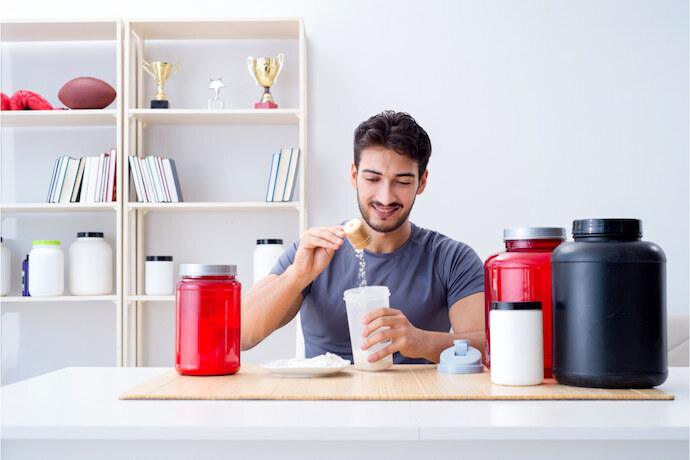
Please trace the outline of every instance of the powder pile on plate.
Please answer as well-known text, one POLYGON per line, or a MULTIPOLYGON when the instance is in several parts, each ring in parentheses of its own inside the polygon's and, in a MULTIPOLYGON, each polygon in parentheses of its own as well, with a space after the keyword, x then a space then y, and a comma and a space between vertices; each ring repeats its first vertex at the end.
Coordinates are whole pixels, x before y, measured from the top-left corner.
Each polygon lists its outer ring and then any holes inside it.
POLYGON ((296 368, 315 367, 313 368, 336 367, 345 366, 350 364, 350 360, 345 360, 333 353, 328 353, 307 359, 301 358, 296 358, 273 361, 266 365, 272 367, 290 368, 292 367, 296 368))

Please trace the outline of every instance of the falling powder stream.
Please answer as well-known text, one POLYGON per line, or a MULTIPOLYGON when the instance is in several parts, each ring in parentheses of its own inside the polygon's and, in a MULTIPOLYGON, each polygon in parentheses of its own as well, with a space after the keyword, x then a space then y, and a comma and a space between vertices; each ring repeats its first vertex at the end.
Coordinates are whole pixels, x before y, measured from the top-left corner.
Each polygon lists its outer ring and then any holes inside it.
POLYGON ((355 250, 356 257, 359 261, 359 270, 358 274, 359 282, 359 287, 367 287, 366 272, 366 265, 364 257, 364 249, 355 250))

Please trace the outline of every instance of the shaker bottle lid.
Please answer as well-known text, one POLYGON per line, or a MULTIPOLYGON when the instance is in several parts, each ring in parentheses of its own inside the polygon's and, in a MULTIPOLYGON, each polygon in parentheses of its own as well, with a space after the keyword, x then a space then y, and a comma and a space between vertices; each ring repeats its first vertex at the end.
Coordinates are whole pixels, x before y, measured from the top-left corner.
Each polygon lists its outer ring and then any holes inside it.
POLYGON ((504 229, 504 234, 503 241, 532 239, 559 239, 566 240, 566 229, 562 227, 513 227, 504 229))
POLYGON ((173 256, 146 256, 146 261, 173 261, 173 256))
POLYGON ((540 301, 509 302, 498 302, 494 301, 490 303, 490 309, 493 310, 541 310, 542 306, 540 301))
POLYGON ((103 232, 78 232, 76 236, 80 238, 83 237, 94 237, 101 238, 105 237, 103 232))
POLYGON ((237 265, 224 265, 202 264, 180 264, 180 276, 235 276, 237 273, 237 265))
POLYGON ((573 229, 572 227, 573 236, 621 235, 642 237, 642 225, 641 220, 635 219, 618 219, 598 218, 596 219, 582 219, 573 221, 573 229))
POLYGON ((54 240, 34 240, 32 243, 32 245, 60 245, 60 241, 54 240))
POLYGON ((366 287, 355 288, 344 291, 344 300, 357 302, 368 301, 374 298, 377 298, 383 295, 388 296, 391 294, 387 286, 368 286, 366 287))
POLYGON ((437 369, 438 372, 458 374, 481 373, 483 369, 481 353, 476 348, 469 346, 469 340, 454 340, 454 346, 442 351, 437 369))
POLYGON ((257 239, 256 242, 257 245, 268 244, 278 244, 282 245, 283 244, 283 240, 281 239, 257 239))

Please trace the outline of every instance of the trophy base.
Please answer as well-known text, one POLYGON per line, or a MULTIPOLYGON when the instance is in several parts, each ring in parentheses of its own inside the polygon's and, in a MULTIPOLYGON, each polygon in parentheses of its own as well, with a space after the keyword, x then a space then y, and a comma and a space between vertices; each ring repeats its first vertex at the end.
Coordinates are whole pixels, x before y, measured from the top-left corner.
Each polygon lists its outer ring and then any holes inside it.
POLYGON ((262 103, 255 103, 255 109, 274 109, 278 108, 277 104, 270 102, 264 102, 262 103))
POLYGON ((151 109, 168 109, 169 107, 169 101, 167 100, 160 100, 162 101, 155 100, 151 100, 151 109))

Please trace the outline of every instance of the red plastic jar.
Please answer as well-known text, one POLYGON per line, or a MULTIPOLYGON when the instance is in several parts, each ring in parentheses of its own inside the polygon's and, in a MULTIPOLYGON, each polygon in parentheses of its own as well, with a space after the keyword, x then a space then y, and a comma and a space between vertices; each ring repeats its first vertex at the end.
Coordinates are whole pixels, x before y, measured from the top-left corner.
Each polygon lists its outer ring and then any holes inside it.
POLYGON ((544 353, 544 377, 552 377, 552 320, 551 273, 550 260, 553 250, 566 239, 566 228, 542 227, 533 228, 510 228, 504 230, 504 239, 506 251, 489 257, 484 264, 485 278, 485 313, 486 341, 485 346, 486 364, 490 368, 490 340, 489 315, 491 302, 541 302, 543 315, 544 353))
POLYGON ((180 374, 193 375, 223 375, 236 373, 240 367, 240 331, 241 283, 235 279, 236 273, 236 265, 217 265, 181 264, 180 269, 181 279, 176 286, 176 332, 175 351, 176 355, 175 368, 180 374))

